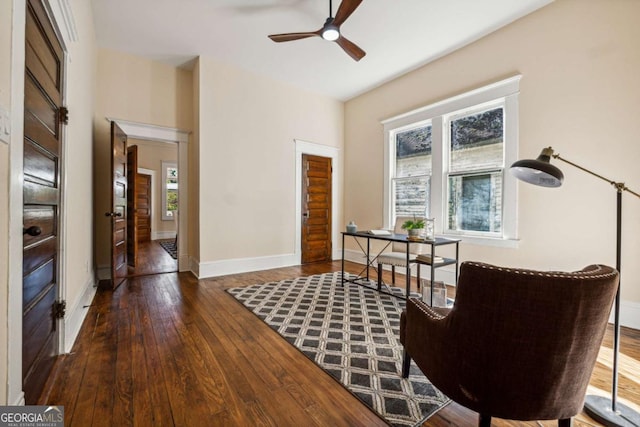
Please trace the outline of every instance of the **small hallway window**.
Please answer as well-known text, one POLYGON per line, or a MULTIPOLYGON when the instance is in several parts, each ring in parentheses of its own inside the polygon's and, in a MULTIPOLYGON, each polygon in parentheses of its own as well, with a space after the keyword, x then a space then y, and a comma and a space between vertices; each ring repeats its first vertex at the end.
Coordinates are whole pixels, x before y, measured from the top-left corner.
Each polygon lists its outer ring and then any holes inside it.
POLYGON ((162 211, 162 220, 174 220, 174 213, 178 208, 178 168, 176 162, 162 162, 162 197, 163 195, 162 204, 163 202, 162 211))

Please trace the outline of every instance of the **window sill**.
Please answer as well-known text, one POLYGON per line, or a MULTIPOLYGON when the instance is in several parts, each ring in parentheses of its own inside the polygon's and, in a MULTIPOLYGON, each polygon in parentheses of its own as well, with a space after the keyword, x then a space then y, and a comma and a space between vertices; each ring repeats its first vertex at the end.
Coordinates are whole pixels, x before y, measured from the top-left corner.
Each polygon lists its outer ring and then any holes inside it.
POLYGON ((508 248, 517 249, 519 245, 519 239, 499 238, 484 237, 474 236, 468 236, 456 234, 444 234, 440 237, 446 238, 450 238, 461 239, 461 243, 471 244, 475 245, 508 248))

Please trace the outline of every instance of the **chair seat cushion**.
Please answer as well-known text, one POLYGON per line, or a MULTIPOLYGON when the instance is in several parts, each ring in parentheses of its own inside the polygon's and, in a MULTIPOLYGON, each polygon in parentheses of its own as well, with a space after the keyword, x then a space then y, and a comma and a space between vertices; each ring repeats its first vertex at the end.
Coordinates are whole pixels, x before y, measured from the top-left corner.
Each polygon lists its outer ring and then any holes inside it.
MULTIPOLYGON (((377 257, 377 262, 381 264, 387 264, 402 267, 406 267, 406 253, 394 252, 384 253, 377 257)), ((416 254, 410 254, 409 259, 410 262, 414 262, 416 258, 416 254)))

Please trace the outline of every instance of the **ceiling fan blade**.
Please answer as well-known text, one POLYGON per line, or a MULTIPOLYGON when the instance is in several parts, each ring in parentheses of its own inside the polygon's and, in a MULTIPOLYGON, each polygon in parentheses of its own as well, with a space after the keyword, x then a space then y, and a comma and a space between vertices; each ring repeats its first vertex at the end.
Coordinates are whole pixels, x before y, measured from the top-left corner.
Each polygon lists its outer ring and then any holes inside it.
POLYGON ((338 27, 348 19, 351 14, 355 11, 357 7, 361 4, 362 0, 343 0, 339 7, 335 17, 333 21, 333 24, 338 27))
POLYGON ((275 42, 284 42, 297 40, 316 36, 320 36, 320 31, 315 32, 291 33, 269 35, 268 37, 275 42))
POLYGON ((350 41, 341 35, 336 41, 337 44, 350 56, 356 61, 358 61, 363 58, 367 53, 350 41))

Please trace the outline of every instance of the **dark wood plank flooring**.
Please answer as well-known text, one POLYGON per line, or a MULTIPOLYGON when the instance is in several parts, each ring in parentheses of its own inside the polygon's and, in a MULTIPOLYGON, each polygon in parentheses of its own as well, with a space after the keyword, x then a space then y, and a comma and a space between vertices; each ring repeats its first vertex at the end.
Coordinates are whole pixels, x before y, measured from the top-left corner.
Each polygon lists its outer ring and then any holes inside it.
POLYGON ((128 277, 132 277, 144 275, 174 272, 178 272, 177 260, 172 258, 166 250, 159 244, 157 240, 142 242, 138 244, 138 259, 135 267, 128 266, 128 277))
MULTIPOLYGON (((314 264, 234 275, 198 281, 190 273, 173 273, 130 278, 115 291, 99 290, 72 352, 60 358, 40 403, 65 405, 65 426, 382 426, 387 425, 351 394, 225 292, 228 288, 340 270, 340 262, 314 264)), ((621 373, 619 397, 640 404, 640 332, 623 328, 621 373)), ((424 426, 472 426, 477 424, 477 414, 452 403, 426 422, 424 426)), ((611 353, 610 332, 602 348, 602 360, 595 369, 591 384, 606 393, 611 382, 607 360, 611 353)), ((494 419, 493 426, 554 426, 553 422, 517 422, 494 419)), ((574 422, 575 426, 599 425, 581 413, 574 422)), ((359 272, 363 266, 348 263, 347 271, 359 272)))

